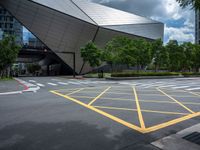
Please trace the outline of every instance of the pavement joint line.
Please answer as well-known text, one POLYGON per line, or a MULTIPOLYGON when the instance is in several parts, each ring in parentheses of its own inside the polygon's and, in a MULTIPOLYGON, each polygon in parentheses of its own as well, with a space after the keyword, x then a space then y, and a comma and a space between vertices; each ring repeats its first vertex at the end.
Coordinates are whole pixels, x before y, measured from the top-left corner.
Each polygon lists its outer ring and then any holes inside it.
POLYGON ((135 98, 137 110, 139 121, 142 129, 145 129, 145 125, 141 110, 138 98, 136 90, 136 89, 133 85, 132 89, 133 87, 133 90, 135 98))
POLYGON ((175 99, 171 96, 166 93, 160 89, 158 88, 156 88, 156 89, 171 99, 177 103, 191 113, 194 114, 195 112, 190 109, 177 100, 175 99))
MULTIPOLYGON (((151 100, 141 100, 140 98, 140 102, 149 103, 163 103, 172 104, 176 104, 176 102, 170 101, 165 101, 151 100)), ((132 99, 118 98, 112 98, 102 97, 99 99, 104 100, 105 99, 106 100, 121 101, 129 101, 134 102, 136 101, 132 99)), ((92 99, 96 97, 81 96, 78 96, 74 95, 76 96, 73 95, 74 98, 85 98, 92 99)), ((188 102, 182 102, 183 104, 194 105, 200 105, 200 103, 188 102)))
MULTIPOLYGON (((186 113, 172 112, 160 111, 152 110, 148 110, 144 109, 143 111, 143 109, 140 111, 145 112, 155 113, 162 114, 167 114, 171 115, 169 114, 174 115, 187 115, 190 113, 186 113)), ((97 105, 94 106, 92 107, 105 109, 118 110, 131 111, 135 111, 134 112, 138 110, 136 109, 125 108, 117 107, 103 106, 95 106, 97 105)))
POLYGON ((79 92, 85 89, 83 88, 80 89, 67 94, 65 95, 69 95, 68 96, 79 92))
POLYGON ((110 86, 106 89, 96 97, 88 104, 90 106, 97 100, 104 94, 112 87, 110 86))
POLYGON ((200 116, 200 112, 198 112, 196 113, 191 114, 175 119, 170 121, 160 124, 150 127, 146 128, 145 133, 153 132, 154 131, 167 127, 181 122, 192 118, 200 116))
POLYGON ((84 103, 74 98, 70 97, 66 95, 64 95, 54 91, 49 91, 52 93, 59 96, 64 97, 64 98, 74 102, 86 108, 102 115, 114 121, 127 127, 142 133, 145 133, 145 130, 137 126, 123 120, 110 114, 98 109, 94 107, 84 103))

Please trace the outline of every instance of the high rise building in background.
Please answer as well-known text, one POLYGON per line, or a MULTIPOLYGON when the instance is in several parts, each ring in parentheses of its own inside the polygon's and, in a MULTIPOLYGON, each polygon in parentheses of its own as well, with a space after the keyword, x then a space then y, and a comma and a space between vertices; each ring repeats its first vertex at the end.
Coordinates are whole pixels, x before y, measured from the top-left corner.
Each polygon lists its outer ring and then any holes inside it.
POLYGON ((14 35, 16 37, 16 41, 18 44, 22 44, 23 42, 23 30, 22 26, 9 12, 4 9, 5 8, 0 7, 0 38, 3 38, 3 35, 7 34, 12 35, 14 35))
POLYGON ((195 20, 196 24, 195 22, 195 40, 197 44, 200 44, 200 12, 198 11, 196 11, 195 20))

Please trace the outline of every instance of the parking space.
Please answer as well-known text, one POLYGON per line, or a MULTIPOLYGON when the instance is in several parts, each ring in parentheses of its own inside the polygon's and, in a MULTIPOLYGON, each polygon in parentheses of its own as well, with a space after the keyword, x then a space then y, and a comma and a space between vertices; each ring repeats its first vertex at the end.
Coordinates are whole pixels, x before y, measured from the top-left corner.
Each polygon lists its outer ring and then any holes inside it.
POLYGON ((57 95, 65 98, 76 103, 85 107, 110 119, 130 128, 138 131, 142 133, 147 133, 161 129, 195 117, 200 116, 200 96, 198 92, 193 93, 193 92, 182 90, 170 89, 166 87, 161 88, 152 87, 147 89, 142 87, 124 85, 122 86, 105 86, 89 88, 69 89, 63 90, 50 91, 57 95))

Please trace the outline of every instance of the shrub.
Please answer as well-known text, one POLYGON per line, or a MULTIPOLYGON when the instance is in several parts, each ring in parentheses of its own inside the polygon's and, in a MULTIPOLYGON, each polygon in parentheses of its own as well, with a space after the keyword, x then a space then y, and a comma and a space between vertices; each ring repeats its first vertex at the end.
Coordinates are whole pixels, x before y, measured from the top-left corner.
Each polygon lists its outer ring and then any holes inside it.
POLYGON ((180 73, 174 72, 124 72, 120 73, 113 73, 112 72, 111 77, 133 77, 148 76, 176 76, 180 75, 180 73))

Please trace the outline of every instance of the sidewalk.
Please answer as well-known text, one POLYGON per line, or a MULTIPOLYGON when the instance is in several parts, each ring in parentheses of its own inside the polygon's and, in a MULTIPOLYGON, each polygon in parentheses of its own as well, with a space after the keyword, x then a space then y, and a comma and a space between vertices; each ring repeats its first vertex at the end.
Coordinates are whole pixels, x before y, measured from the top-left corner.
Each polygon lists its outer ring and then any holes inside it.
POLYGON ((200 145, 197 143, 200 143, 200 124, 198 124, 183 130, 177 133, 161 139, 152 143, 151 144, 163 150, 200 150, 200 145))

